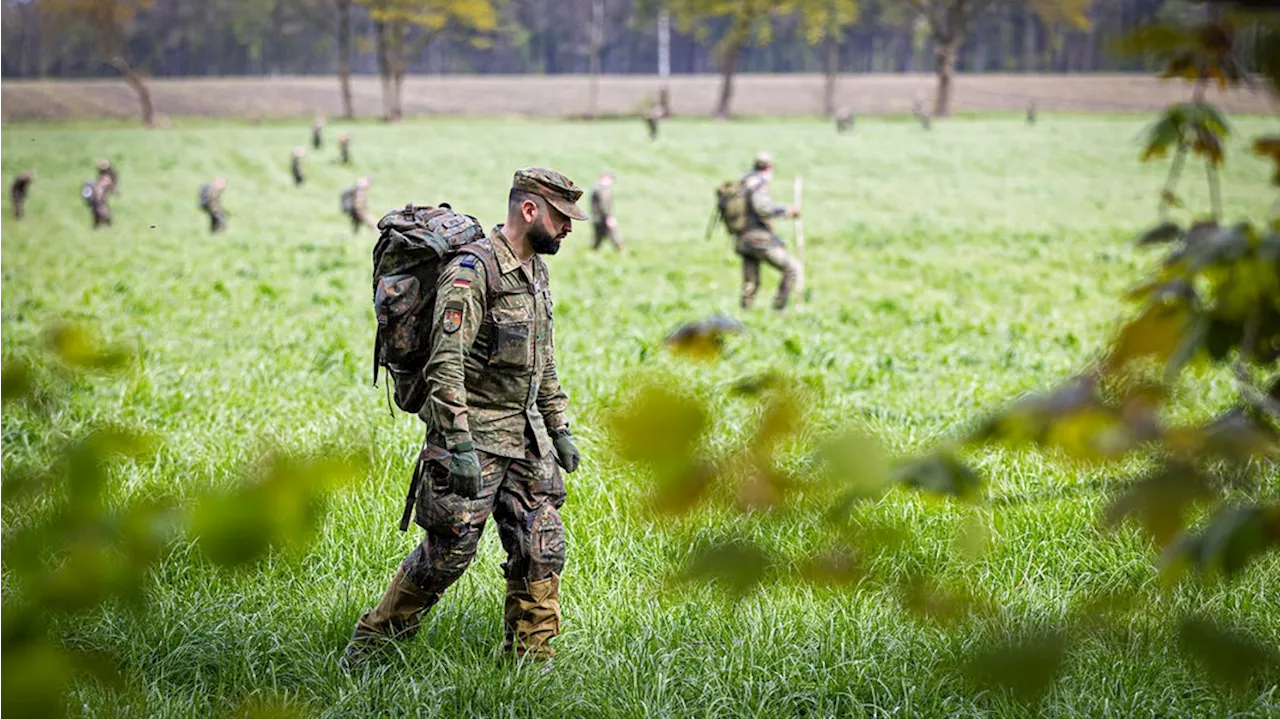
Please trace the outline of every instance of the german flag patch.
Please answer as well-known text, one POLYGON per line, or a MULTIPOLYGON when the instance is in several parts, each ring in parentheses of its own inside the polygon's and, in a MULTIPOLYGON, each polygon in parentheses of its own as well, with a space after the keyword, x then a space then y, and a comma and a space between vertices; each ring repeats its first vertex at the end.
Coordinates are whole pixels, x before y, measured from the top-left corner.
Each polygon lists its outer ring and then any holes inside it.
POLYGON ((471 280, 464 278, 458 278, 453 281, 453 287, 458 288, 469 289, 471 286, 471 280))

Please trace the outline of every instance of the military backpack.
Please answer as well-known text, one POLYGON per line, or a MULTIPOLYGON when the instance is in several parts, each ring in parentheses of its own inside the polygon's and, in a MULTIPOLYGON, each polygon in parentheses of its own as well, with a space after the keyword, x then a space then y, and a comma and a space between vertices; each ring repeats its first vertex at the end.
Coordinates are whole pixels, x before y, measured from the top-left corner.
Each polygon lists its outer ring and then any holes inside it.
POLYGON ((95 204, 96 192, 96 187, 95 183, 91 181, 88 181, 83 184, 82 191, 82 197, 87 205, 91 207, 95 204))
POLYGON ((426 401, 426 389, 423 369, 430 355, 439 275, 446 262, 459 254, 473 255, 484 264, 491 298, 495 294, 500 272, 491 251, 474 244, 485 237, 484 229, 473 216, 457 213, 447 203, 436 206, 417 206, 411 204, 384 216, 377 224, 380 236, 373 250, 373 304, 377 325, 374 348, 373 383, 377 385, 380 368, 385 368, 390 376, 396 405, 405 412, 418 413, 426 401))
POLYGON ((199 188, 198 199, 199 208, 206 211, 210 208, 212 190, 210 184, 204 184, 199 188))
POLYGON ((743 232, 747 229, 749 214, 749 194, 746 183, 742 180, 724 182, 716 188, 716 200, 717 214, 729 232, 736 234, 743 232))
POLYGON ((349 188, 343 191, 340 198, 341 206, 341 211, 346 214, 352 214, 355 210, 355 193, 357 191, 353 188, 349 188))

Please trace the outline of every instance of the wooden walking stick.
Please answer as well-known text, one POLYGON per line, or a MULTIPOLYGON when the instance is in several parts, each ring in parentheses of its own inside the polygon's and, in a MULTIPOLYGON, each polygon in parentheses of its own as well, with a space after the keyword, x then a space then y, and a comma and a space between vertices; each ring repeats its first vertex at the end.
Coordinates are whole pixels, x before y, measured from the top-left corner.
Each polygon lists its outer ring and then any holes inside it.
MULTIPOLYGON (((802 300, 805 296, 804 277, 804 255, 805 241, 802 215, 797 215, 794 221, 795 243, 796 259, 802 269, 795 291, 802 300)), ((802 206, 802 196, 803 184, 801 176, 796 176, 794 183, 794 207, 798 212, 802 206)))

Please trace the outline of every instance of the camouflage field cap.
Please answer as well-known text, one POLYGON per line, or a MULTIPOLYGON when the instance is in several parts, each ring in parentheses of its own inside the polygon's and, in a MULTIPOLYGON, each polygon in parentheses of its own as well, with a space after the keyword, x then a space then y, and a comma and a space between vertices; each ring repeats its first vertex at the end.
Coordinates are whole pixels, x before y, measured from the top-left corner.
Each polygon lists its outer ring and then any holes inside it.
POLYGON ((537 194, 545 199, 556 209, 567 217, 580 221, 589 219, 587 214, 575 204, 583 193, 572 181, 562 174, 552 169, 532 167, 515 171, 512 188, 537 194))

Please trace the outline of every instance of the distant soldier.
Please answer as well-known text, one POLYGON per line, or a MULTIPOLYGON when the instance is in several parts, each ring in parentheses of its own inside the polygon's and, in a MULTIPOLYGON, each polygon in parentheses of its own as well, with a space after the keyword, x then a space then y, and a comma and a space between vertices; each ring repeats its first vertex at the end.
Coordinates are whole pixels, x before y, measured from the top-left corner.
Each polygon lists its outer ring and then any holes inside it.
POLYGON ((371 185, 372 181, 370 176, 363 176, 358 179, 356 185, 344 191, 341 196, 341 210, 351 218, 353 234, 357 233, 363 225, 376 230, 376 224, 369 215, 367 209, 367 190, 371 185))
POLYGON ((108 203, 108 199, 114 188, 114 173, 101 171, 96 179, 85 183, 82 189, 82 197, 91 210, 94 230, 104 225, 111 227, 113 220, 108 203))
POLYGON ((291 162, 291 169, 293 178, 296 186, 301 186, 305 180, 302 169, 302 159, 305 155, 305 148, 301 146, 297 146, 293 152, 291 162))
POLYGON ((227 217, 220 201, 227 182, 223 176, 215 177, 214 183, 202 185, 199 194, 199 206, 210 216, 211 232, 215 234, 225 229, 227 217))
POLYGON ((349 132, 343 132, 338 137, 338 141, 341 163, 345 165, 349 165, 351 161, 350 154, 350 143, 351 137, 349 132))
POLYGON ((1028 124, 1031 125, 1036 123, 1037 117, 1037 104, 1034 99, 1030 101, 1027 109, 1026 118, 1028 124))
POLYGON ((918 100, 916 100, 913 105, 912 113, 914 117, 926 131, 931 129, 931 117, 924 111, 922 103, 918 100))
POLYGON ((323 132, 325 124, 325 119, 322 115, 316 117, 313 123, 312 134, 312 140, 313 148, 317 150, 321 149, 323 140, 323 132))
POLYGON ((117 172, 113 165, 106 159, 102 159, 97 162, 99 180, 105 178, 109 179, 109 183, 104 186, 107 188, 107 196, 119 193, 119 181, 117 172))
POLYGON ((740 230, 735 232, 735 250, 743 259, 743 279, 741 305, 743 309, 750 309, 759 286, 761 262, 765 262, 782 272, 782 279, 774 301, 774 308, 780 311, 785 309, 793 289, 801 280, 803 269, 797 260, 788 253, 783 243, 772 230, 772 219, 779 217, 799 217, 799 209, 775 204, 769 193, 769 184, 773 175, 773 162, 770 154, 762 152, 755 157, 753 169, 740 180, 742 198, 746 201, 740 230))
POLYGON ((11 198, 13 214, 16 219, 20 219, 24 216, 25 202, 29 188, 34 179, 34 171, 27 171, 18 175, 13 182, 11 186, 11 198))
POLYGON ((852 129, 854 125, 854 117, 850 110, 846 108, 842 108, 835 114, 836 128, 838 133, 843 134, 852 129))
POLYGON ((644 117, 648 131, 651 140, 656 141, 658 136, 659 122, 663 116, 663 112, 660 106, 656 106, 651 107, 644 117))
POLYGON ((591 217, 594 233, 593 249, 599 249, 606 238, 610 241, 617 252, 624 252, 617 230, 613 207, 612 186, 614 182, 614 174, 606 169, 601 175, 592 190, 590 199, 592 208, 591 217))

